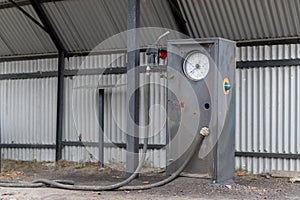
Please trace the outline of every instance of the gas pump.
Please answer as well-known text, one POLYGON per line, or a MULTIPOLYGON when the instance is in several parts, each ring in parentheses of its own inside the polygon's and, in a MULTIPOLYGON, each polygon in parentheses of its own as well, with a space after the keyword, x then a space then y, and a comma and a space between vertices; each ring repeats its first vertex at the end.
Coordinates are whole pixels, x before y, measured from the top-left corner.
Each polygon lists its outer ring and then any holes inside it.
POLYGON ((234 175, 235 161, 234 157, 235 145, 235 57, 235 42, 219 38, 212 38, 210 39, 193 39, 173 40, 169 41, 167 46, 168 54, 168 101, 167 110, 168 114, 167 137, 167 166, 166 171, 167 175, 172 175, 182 164, 187 156, 191 153, 192 149, 198 148, 198 150, 185 168, 184 172, 200 174, 210 178, 218 183, 233 179, 234 175), (205 139, 201 148, 197 147, 193 142, 194 134, 199 134, 202 130, 210 133, 205 139), (192 116, 187 120, 183 121, 183 116, 192 116), (191 127, 195 127, 193 131, 191 127))
MULTIPOLYGON (((149 46, 146 52, 148 56, 147 68, 151 68, 159 65, 159 57, 163 59, 168 55, 167 74, 168 83, 167 86, 168 91, 167 98, 167 145, 166 143, 167 162, 166 173, 170 176, 158 182, 144 185, 125 186, 134 179, 141 170, 146 157, 147 143, 148 139, 145 136, 142 156, 138 166, 132 175, 123 181, 110 185, 74 185, 65 180, 58 180, 38 179, 31 182, 0 181, 0 187, 27 187, 31 188, 36 187, 49 186, 62 189, 89 191, 101 191, 118 189, 127 190, 143 190, 161 186, 174 180, 182 171, 187 172, 201 174, 207 174, 215 183, 221 183, 233 179, 234 173, 234 161, 235 119, 235 43, 231 41, 219 38, 188 40, 172 40, 168 42, 167 49, 167 53, 157 47, 157 42, 169 32, 165 32, 154 44, 149 46)), ((150 72, 146 82, 145 94, 149 94, 149 80, 150 72)), ((150 103, 146 103, 147 111, 150 103)))

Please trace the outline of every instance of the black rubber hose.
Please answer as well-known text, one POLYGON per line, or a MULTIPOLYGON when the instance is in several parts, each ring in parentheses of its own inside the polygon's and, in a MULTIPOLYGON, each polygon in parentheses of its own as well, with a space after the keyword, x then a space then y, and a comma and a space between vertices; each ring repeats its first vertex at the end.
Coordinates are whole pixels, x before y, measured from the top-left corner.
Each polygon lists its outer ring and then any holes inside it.
POLYGON ((59 181, 44 179, 38 179, 31 182, 11 181, 0 181, 0 187, 17 187, 32 188, 41 187, 47 185, 52 186, 58 188, 72 190, 96 191, 113 190, 117 189, 127 184, 136 178, 136 177, 140 172, 143 166, 146 157, 146 153, 148 146, 148 137, 145 137, 144 141, 143 150, 142 149, 143 154, 138 166, 131 176, 126 179, 123 181, 112 185, 102 186, 96 186, 76 185, 70 185, 70 181, 59 180, 59 181))
POLYGON ((0 187, 7 187, 24 188, 36 188, 45 186, 45 184, 41 183, 35 183, 20 181, 13 181, 1 180, 0 183, 0 187))
MULTIPOLYGON (((136 177, 140 172, 143 166, 146 156, 146 154, 148 146, 148 137, 149 133, 147 130, 145 134, 143 149, 142 152, 142 156, 136 169, 131 176, 126 179, 123 181, 115 184, 104 186, 94 186, 78 185, 74 185, 73 182, 61 180, 54 181, 56 180, 41 179, 35 180, 31 182, 20 182, 10 181, 12 182, 6 181, 0 181, 0 186, 5 187, 40 187, 46 185, 44 184, 51 186, 63 189, 76 190, 95 191, 112 190, 117 189, 129 183, 136 178, 136 177)), ((149 84, 146 89, 148 89, 148 93, 150 92, 149 89, 149 84)), ((147 79, 150 79, 149 75, 147 79)), ((148 107, 150 105, 148 103, 147 105, 148 107)), ((147 110, 149 110, 149 107, 148 108, 147 110)))
POLYGON ((124 181, 115 185, 119 185, 118 186, 122 185, 123 187, 111 187, 114 186, 114 185, 110 186, 92 186, 72 185, 67 185, 55 182, 50 180, 42 179, 34 181, 34 183, 41 183, 54 187, 62 189, 76 190, 91 191, 95 191, 112 190, 116 189, 123 190, 143 190, 161 186, 166 184, 172 181, 183 171, 190 160, 193 156, 198 146, 201 145, 205 136, 200 134, 197 134, 195 138, 196 143, 195 147, 191 153, 188 156, 181 167, 177 170, 169 177, 161 181, 152 184, 135 186, 124 186, 126 184, 130 182, 131 181, 124 181))
POLYGON ((195 138, 196 144, 193 150, 188 156, 181 167, 177 170, 169 177, 161 181, 152 184, 136 186, 124 186, 133 180, 141 170, 146 154, 148 140, 146 138, 144 145, 142 158, 137 168, 133 174, 127 179, 123 181, 116 184, 105 186, 97 186, 75 185, 71 185, 60 183, 59 182, 45 179, 34 180, 32 183, 26 182, 0 182, 0 186, 5 187, 40 187, 46 185, 61 189, 75 190, 90 191, 96 191, 113 190, 117 189, 122 190, 143 190, 161 186, 166 184, 172 181, 183 171, 190 160, 193 156, 198 146, 202 144, 205 135, 197 134, 195 138))
MULTIPOLYGON (((18 187, 33 188, 42 187, 46 185, 42 183, 37 183, 21 181, 2 180, 0 182, 0 187, 18 187)), ((66 180, 52 180, 58 183, 66 184, 70 185, 74 185, 75 184, 74 181, 66 180)))
MULTIPOLYGON (((177 178, 180 174, 185 168, 193 156, 197 148, 193 149, 192 153, 189 154, 187 158, 184 162, 182 166, 175 171, 172 175, 165 179, 161 181, 154 183, 145 185, 133 186, 125 186, 120 188, 120 190, 143 190, 152 188, 162 186, 172 181, 177 178)), ((197 141, 197 143, 196 148, 198 145, 202 145, 202 143, 204 139, 205 136, 198 134, 200 135, 196 138, 195 138, 197 141)))

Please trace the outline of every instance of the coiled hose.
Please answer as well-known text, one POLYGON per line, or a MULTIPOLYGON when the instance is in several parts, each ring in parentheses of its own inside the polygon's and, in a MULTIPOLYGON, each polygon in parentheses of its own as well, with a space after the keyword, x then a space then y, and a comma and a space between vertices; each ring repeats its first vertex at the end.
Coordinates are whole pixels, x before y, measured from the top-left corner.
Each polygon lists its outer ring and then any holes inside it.
POLYGON ((120 190, 143 190, 161 186, 166 184, 174 180, 185 168, 194 154, 196 150, 202 143, 205 135, 201 134, 196 134, 195 140, 196 144, 195 147, 184 162, 182 166, 175 171, 172 175, 165 179, 161 181, 154 183, 145 185, 129 186, 124 186, 136 178, 137 174, 141 171, 146 155, 148 140, 146 136, 143 148, 143 154, 138 166, 132 175, 125 180, 121 182, 112 185, 102 186, 97 186, 77 185, 73 185, 69 182, 64 180, 55 181, 55 180, 42 179, 38 179, 31 182, 26 182, 4 181, 0 181, 0 187, 16 187, 33 188, 45 186, 45 185, 61 189, 73 190, 90 191, 106 191, 119 189, 120 190))
POLYGON ((54 187, 64 189, 74 190, 95 191, 113 190, 121 187, 129 183, 136 178, 137 175, 141 170, 146 157, 146 153, 148 145, 148 137, 145 137, 144 141, 142 158, 141 159, 138 166, 131 176, 126 179, 125 180, 115 184, 104 186, 95 186, 77 185, 73 185, 68 182, 62 181, 63 180, 58 181, 45 179, 38 179, 31 182, 15 181, 0 181, 0 187, 17 187, 32 188, 41 187, 45 185, 53 186, 54 187))

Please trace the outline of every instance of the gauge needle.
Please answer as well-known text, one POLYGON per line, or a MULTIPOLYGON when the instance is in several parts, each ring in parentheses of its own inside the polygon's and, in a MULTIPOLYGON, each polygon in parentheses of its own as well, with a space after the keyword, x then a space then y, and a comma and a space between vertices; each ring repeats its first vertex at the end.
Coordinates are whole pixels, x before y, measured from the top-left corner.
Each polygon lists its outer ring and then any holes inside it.
POLYGON ((193 73, 195 70, 200 68, 200 65, 198 64, 194 65, 196 66, 192 66, 195 68, 191 70, 190 73, 193 73))

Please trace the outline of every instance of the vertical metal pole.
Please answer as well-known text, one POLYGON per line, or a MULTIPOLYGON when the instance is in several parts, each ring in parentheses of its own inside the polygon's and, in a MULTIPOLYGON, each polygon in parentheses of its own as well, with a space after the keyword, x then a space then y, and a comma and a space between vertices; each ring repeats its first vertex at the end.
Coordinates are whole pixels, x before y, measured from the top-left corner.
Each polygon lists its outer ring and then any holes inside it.
POLYGON ((138 165, 139 130, 138 126, 139 122, 138 115, 139 117, 139 93, 138 89, 139 81, 139 74, 138 70, 139 62, 139 47, 138 32, 140 17, 140 0, 128 0, 128 28, 127 55, 128 59, 127 76, 127 103, 128 107, 127 118, 127 144, 126 167, 127 177, 131 175, 134 172, 138 165))
POLYGON ((145 136, 149 137, 149 129, 150 115, 149 111, 150 107, 150 78, 151 74, 150 72, 146 72, 146 76, 143 77, 145 77, 144 84, 144 97, 145 113, 144 112, 145 119, 145 123, 144 127, 148 127, 145 130, 145 136))
POLYGON ((63 51, 59 51, 58 62, 58 79, 57 105, 57 115, 56 134, 56 161, 58 161, 62 159, 62 137, 63 129, 63 125, 64 101, 64 82, 65 58, 65 52, 63 51))
MULTIPOLYGON (((2 149, 0 145, 0 174, 2 171, 2 149)), ((2 131, 1 130, 2 130, 0 126, 0 143, 1 145, 2 143, 2 131)))
POLYGON ((104 89, 100 89, 99 92, 99 123, 100 127, 99 134, 99 139, 98 144, 99 144, 98 148, 99 158, 99 166, 102 167, 104 166, 104 89))
POLYGON ((52 25, 51 22, 43 8, 40 1, 38 0, 30 0, 31 4, 43 25, 44 27, 39 26, 47 32, 55 45, 57 49, 59 54, 58 57, 58 77, 57 104, 57 113, 56 134, 56 161, 58 161, 62 159, 62 142, 63 124, 64 102, 64 77, 65 65, 64 61, 66 52, 64 45, 56 31, 52 25))

